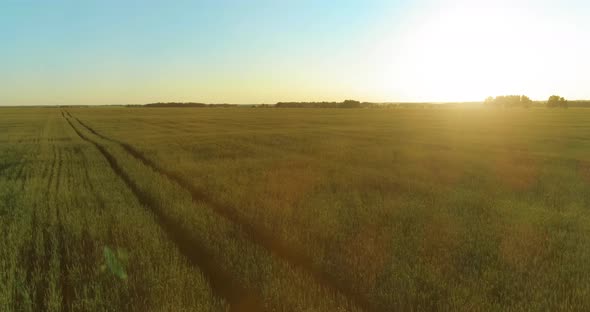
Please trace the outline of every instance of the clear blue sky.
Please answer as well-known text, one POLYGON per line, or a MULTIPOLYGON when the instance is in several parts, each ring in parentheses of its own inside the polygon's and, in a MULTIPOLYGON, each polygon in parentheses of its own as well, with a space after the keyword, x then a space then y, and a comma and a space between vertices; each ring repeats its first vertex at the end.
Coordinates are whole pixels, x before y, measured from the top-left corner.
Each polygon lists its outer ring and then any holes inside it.
POLYGON ((442 0, 338 1, 69 1, 62 0, 39 1, 0 0, 0 105, 141 103, 161 101, 187 101, 247 103, 271 103, 279 101, 340 100, 347 98, 376 101, 422 101, 477 100, 498 93, 523 93, 540 99, 554 92, 572 98, 590 98, 590 79, 585 76, 590 70, 588 35, 589 6, 582 1, 491 1, 442 0))

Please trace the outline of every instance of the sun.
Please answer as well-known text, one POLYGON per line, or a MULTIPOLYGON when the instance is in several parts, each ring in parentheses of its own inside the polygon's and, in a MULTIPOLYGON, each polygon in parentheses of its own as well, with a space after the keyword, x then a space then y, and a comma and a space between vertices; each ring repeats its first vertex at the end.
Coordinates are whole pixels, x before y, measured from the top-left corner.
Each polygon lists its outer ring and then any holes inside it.
POLYGON ((555 21, 526 8, 474 5, 464 5, 434 8, 428 17, 423 15, 419 19, 409 23, 406 28, 392 40, 380 45, 380 50, 373 53, 374 62, 380 64, 372 82, 377 91, 403 98, 407 97, 419 101, 467 101, 482 100, 489 95, 514 94, 525 94, 537 98, 542 97, 554 87, 560 69, 556 66, 551 67, 546 63, 559 64, 567 63, 562 46, 547 43, 553 41, 575 40, 576 32, 564 25, 555 26, 555 21))

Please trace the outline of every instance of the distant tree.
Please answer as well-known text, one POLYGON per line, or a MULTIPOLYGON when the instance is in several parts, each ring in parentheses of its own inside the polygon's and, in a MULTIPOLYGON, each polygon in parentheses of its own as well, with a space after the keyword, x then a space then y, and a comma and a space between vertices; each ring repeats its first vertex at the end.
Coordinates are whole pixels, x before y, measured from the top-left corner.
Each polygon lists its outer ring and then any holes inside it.
POLYGON ((353 100, 345 100, 341 105, 342 108, 359 108, 361 103, 359 101, 353 100))
POLYGON ((523 94, 520 98, 520 104, 525 108, 530 108, 528 107, 532 106, 533 102, 530 98, 524 95, 523 94))
POLYGON ((366 102, 362 103, 358 101, 352 100, 346 100, 342 102, 278 102, 274 107, 281 108, 359 108, 372 107, 374 103, 368 103, 366 102))
POLYGON ((568 106, 568 101, 564 98, 557 95, 554 95, 550 96, 547 102, 547 106, 550 108, 558 108, 556 107, 567 108, 568 106))
POLYGON ((550 96, 547 102, 547 106, 551 108, 558 107, 560 99, 560 97, 556 95, 551 95, 553 96, 550 96))
POLYGON ((491 97, 491 96, 485 99, 484 104, 487 107, 507 108, 518 107, 522 107, 527 108, 531 106, 533 102, 530 98, 524 95, 507 95, 503 96, 496 96, 495 98, 491 97))

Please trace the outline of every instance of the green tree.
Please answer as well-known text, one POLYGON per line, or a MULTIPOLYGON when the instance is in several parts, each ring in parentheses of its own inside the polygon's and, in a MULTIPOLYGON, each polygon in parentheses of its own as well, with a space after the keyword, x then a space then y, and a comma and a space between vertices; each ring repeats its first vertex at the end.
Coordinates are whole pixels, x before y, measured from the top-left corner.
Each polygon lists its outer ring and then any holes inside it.
POLYGON ((559 107, 566 108, 568 107, 568 101, 564 98, 557 95, 554 95, 550 96, 547 102, 547 106, 550 108, 555 108, 559 107))

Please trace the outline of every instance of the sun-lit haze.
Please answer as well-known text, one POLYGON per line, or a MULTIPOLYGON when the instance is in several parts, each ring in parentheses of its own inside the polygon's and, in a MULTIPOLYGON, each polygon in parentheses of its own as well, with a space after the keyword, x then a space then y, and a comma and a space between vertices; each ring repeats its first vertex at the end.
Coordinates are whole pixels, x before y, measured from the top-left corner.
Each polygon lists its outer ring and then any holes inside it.
POLYGON ((119 104, 167 101, 190 101, 216 103, 273 103, 279 101, 338 101, 349 98, 367 101, 480 101, 489 95, 526 94, 536 100, 543 100, 553 93, 572 99, 590 99, 590 39, 590 5, 588 1, 419 0, 377 1, 8 1, 0 1, 0 105, 75 104, 119 104))

